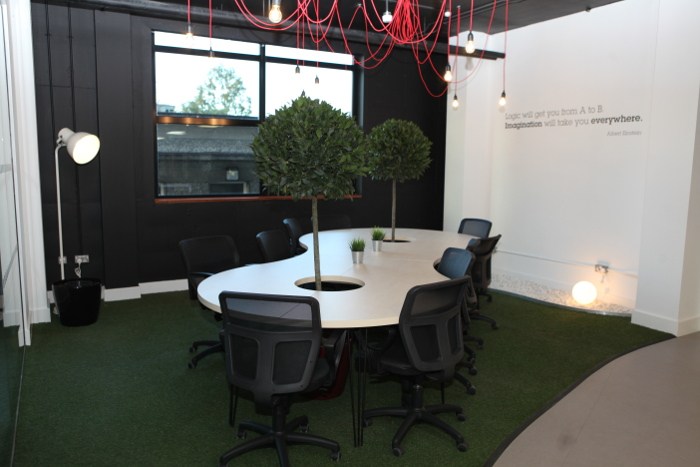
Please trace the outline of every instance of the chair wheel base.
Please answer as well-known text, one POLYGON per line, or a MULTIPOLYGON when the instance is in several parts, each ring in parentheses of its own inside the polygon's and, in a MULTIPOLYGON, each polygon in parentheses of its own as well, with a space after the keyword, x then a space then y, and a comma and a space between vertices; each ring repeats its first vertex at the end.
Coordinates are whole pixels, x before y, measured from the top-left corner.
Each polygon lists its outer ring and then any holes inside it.
POLYGON ((330 456, 331 460, 335 461, 336 462, 340 460, 341 456, 341 455, 340 451, 333 451, 335 452, 331 452, 330 456))
POLYGON ((400 457, 404 454, 403 449, 397 446, 392 448, 392 452, 396 457, 400 457))
POLYGON ((463 442, 459 443, 457 443, 457 448, 460 452, 464 452, 467 451, 468 447, 467 443, 463 442))

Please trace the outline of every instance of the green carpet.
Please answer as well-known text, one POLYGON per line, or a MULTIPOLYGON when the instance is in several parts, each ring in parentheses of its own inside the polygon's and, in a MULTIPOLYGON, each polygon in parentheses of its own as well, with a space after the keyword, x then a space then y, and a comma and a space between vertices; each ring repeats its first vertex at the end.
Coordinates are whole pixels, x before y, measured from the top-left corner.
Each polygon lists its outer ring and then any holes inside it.
MULTIPOLYGON (((215 337, 218 324, 183 292, 150 295, 138 300, 103 303, 98 322, 86 327, 65 327, 55 322, 33 326, 33 345, 27 350, 14 466, 19 467, 68 466, 214 466, 223 452, 239 442, 227 420, 228 394, 222 354, 205 358, 194 371, 187 368, 190 342, 215 337)), ((478 375, 469 378, 477 387, 477 394, 469 397, 458 383, 446 388, 447 401, 463 405, 468 421, 459 423, 451 414, 442 417, 462 430, 471 448, 465 453, 456 450, 453 440, 430 426, 414 427, 403 443, 405 453, 400 459, 391 455, 390 442, 399 420, 381 417, 365 430, 365 445, 353 449, 349 390, 336 399, 294 403, 291 415, 309 414, 311 431, 339 441, 343 455, 338 465, 437 465, 484 466, 505 440, 584 375, 615 356, 672 336, 631 324, 628 318, 592 315, 496 293, 492 302, 483 305, 483 312, 497 319, 501 329, 493 331, 485 322, 474 322, 473 333, 485 339, 485 348, 477 353, 478 375)), ((368 385, 368 408, 399 403, 399 387, 394 381, 378 381, 368 385)), ((290 454, 293 465, 334 465, 323 449, 293 445, 290 454)), ((246 454, 231 465, 269 466, 278 464, 273 449, 246 454)), ((255 414, 250 400, 240 401, 238 419, 255 419, 268 423, 269 417, 255 414)), ((440 400, 438 389, 426 390, 428 402, 440 400)))

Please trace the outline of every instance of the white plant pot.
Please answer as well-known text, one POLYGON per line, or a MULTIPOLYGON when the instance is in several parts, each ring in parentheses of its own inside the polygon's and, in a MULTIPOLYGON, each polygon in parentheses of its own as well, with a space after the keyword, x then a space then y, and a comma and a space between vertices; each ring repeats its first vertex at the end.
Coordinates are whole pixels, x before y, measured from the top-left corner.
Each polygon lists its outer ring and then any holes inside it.
POLYGON ((373 251, 378 252, 382 250, 382 248, 383 240, 372 240, 372 247, 373 251))
POLYGON ((364 251, 351 251, 352 255, 352 259, 354 264, 361 264, 363 263, 364 251))

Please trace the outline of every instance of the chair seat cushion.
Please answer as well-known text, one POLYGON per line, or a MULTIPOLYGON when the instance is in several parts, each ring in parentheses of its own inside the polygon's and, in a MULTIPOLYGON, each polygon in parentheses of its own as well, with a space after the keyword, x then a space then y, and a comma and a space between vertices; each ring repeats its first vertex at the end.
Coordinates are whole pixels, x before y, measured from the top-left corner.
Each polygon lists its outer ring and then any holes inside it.
POLYGON ((378 373, 388 372, 393 374, 410 376, 421 374, 421 372, 415 369, 408 360, 408 357, 400 338, 397 338, 385 351, 381 356, 378 363, 378 373))

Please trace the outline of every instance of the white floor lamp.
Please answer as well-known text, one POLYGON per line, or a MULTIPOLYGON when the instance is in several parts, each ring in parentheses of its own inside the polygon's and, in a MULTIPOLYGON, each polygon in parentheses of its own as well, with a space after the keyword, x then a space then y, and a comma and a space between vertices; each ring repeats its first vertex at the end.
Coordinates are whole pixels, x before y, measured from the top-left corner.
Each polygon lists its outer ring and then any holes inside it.
POLYGON ((95 158, 100 148, 100 141, 98 137, 92 134, 81 132, 75 132, 67 128, 64 128, 59 131, 55 151, 55 165, 57 200, 58 225, 59 239, 59 262, 61 269, 61 280, 65 280, 65 275, 64 268, 66 260, 64 257, 63 248, 62 220, 61 211, 61 197, 58 155, 60 147, 66 147, 68 154, 74 162, 80 165, 87 164, 95 158))

